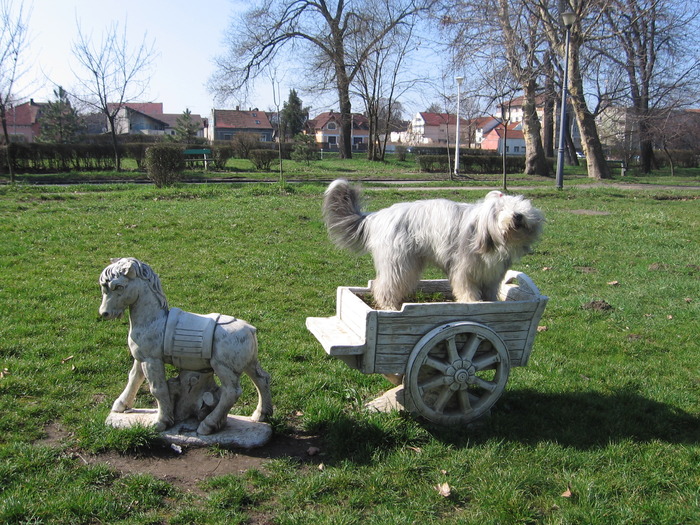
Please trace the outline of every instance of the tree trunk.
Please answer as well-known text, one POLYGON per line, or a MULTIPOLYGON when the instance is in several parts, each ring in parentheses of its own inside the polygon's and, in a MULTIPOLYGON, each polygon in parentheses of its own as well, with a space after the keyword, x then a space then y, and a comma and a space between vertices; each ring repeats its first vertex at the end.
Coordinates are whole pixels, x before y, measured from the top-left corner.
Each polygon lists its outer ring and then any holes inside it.
POLYGON ((117 172, 121 171, 120 158, 120 154, 118 144, 117 134, 115 124, 116 119, 116 115, 107 114, 108 121, 110 129, 110 133, 112 140, 115 162, 115 168, 117 172))
POLYGON ((2 125, 3 134, 5 139, 6 153, 6 157, 8 172, 10 176, 10 182, 13 183, 15 182, 15 176, 13 164, 12 159, 12 149, 10 145, 10 138, 7 126, 7 118, 6 114, 5 105, 0 105, 0 117, 2 125))
POLYGON ((550 158, 554 157, 554 139, 555 135, 554 130, 555 114, 554 110, 556 97, 556 91, 554 86, 551 59, 548 53, 545 63, 545 67, 547 72, 545 78, 544 105, 542 128, 543 128, 542 139, 544 152, 546 157, 550 158))
POLYGON ((610 178, 610 171, 606 161, 594 118, 587 106, 584 94, 583 81, 579 63, 580 46, 576 37, 572 33, 570 44, 568 76, 569 80, 568 85, 571 101, 581 135, 582 147, 587 160, 588 177, 595 179, 605 179, 610 178))
POLYGON ((336 69, 337 84, 340 115, 340 125, 341 131, 339 145, 339 156, 343 159, 348 159, 352 158, 352 110, 350 98, 350 82, 345 69, 344 63, 341 63, 336 69))
POLYGON ((525 174, 531 175, 550 176, 549 168, 542 143, 540 123, 536 111, 536 85, 534 80, 530 80, 524 87, 523 124, 523 133, 526 147, 525 170, 525 174))

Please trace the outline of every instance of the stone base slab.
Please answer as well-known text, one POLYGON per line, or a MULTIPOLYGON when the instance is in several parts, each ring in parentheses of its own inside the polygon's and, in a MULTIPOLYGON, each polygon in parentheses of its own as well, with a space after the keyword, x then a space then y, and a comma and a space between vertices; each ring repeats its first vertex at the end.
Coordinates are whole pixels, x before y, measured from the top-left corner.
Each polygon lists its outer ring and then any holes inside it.
MULTIPOLYGON (((162 439, 168 443, 183 446, 205 447, 215 445, 248 449, 260 447, 268 443, 272 436, 272 427, 266 423, 254 421, 244 416, 228 415, 226 426, 221 430, 210 435, 201 435, 196 432, 198 424, 194 419, 179 423, 172 427, 160 433, 162 439)), ((106 425, 118 428, 128 428, 136 425, 149 426, 155 426, 157 415, 157 409, 133 409, 122 413, 111 411, 106 420, 106 425)))
POLYGON ((400 411, 405 410, 404 401, 404 389, 403 385, 399 385, 373 400, 369 402, 365 405, 366 408, 374 411, 385 413, 393 411, 400 411))

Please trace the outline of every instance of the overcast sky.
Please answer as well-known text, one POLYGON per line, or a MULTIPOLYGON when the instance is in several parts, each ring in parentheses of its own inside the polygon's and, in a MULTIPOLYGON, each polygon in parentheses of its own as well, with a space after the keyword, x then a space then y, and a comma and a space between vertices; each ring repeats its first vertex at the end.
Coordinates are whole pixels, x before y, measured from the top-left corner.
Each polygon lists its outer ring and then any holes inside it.
MULTIPOLYGON (((68 91, 77 85, 73 71, 81 71, 70 49, 77 36, 77 20, 85 34, 92 34, 94 42, 99 43, 102 35, 112 22, 118 22, 121 30, 126 23, 129 47, 133 49, 140 44, 146 32, 148 41, 154 42, 157 54, 148 91, 141 102, 163 102, 165 113, 181 113, 188 107, 192 113, 207 116, 214 105, 213 96, 206 90, 206 82, 214 70, 213 58, 222 52, 223 33, 234 14, 245 9, 248 3, 232 0, 14 0, 15 5, 21 4, 30 9, 29 30, 30 45, 24 58, 31 68, 23 79, 25 84, 33 79, 33 85, 21 88, 17 95, 25 100, 32 98, 39 103, 54 100, 55 85, 61 85, 68 91)), ((273 107, 272 92, 263 88, 248 103, 263 110, 273 107)), ((282 99, 286 100, 289 88, 281 86, 282 99)))

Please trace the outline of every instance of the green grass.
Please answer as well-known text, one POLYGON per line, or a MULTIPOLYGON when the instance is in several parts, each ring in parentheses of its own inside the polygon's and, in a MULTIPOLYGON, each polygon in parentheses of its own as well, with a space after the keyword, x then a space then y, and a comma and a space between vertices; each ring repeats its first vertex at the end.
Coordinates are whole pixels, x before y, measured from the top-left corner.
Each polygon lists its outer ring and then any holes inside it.
MULTIPOLYGON (((550 298, 528 367, 515 368, 491 416, 468 428, 445 429, 428 425, 407 415, 366 413, 361 406, 391 386, 382 377, 362 374, 329 357, 304 326, 306 316, 332 316, 337 285, 363 285, 374 275, 370 258, 347 255, 330 245, 319 211, 324 185, 313 182, 289 185, 184 185, 158 191, 151 185, 2 186, 0 190, 0 368, 8 371, 0 380, 0 523, 264 523, 286 524, 401 523, 683 524, 700 522, 700 366, 696 357, 700 335, 700 192, 688 190, 629 190, 572 186, 559 193, 549 185, 525 192, 548 216, 545 234, 535 253, 518 264, 550 298), (127 320, 104 322, 97 318, 100 294, 96 279, 111 257, 134 256, 150 263, 159 274, 170 304, 195 312, 221 311, 247 320, 258 328, 262 366, 272 374, 276 434, 314 433, 321 436, 324 468, 291 458, 269 460, 262 468, 205 480, 197 497, 150 475, 122 475, 105 465, 85 465, 80 456, 101 451, 137 453, 154 444, 150 430, 110 430, 102 424, 114 399, 124 387, 131 360, 126 347, 127 320), (62 443, 51 446, 37 443, 53 423, 70 433, 62 443), (602 312, 582 307, 593 300, 607 301, 613 308, 602 312), (443 498, 434 487, 446 481, 452 492, 443 498)), ((366 183, 366 206, 374 210, 402 200, 437 197, 470 200, 483 196, 484 191, 375 189, 366 183)), ((257 401, 250 381, 244 380, 244 393, 233 412, 249 415, 257 401)), ((145 387, 136 402, 141 406, 153 405, 145 387)))
MULTIPOLYGON (((324 158, 310 163, 283 160, 283 179, 297 181, 327 181, 340 177, 352 180, 375 181, 427 181, 431 184, 474 186, 493 185, 500 187, 502 183, 502 174, 468 174, 455 180, 448 173, 420 173, 415 157, 409 154, 406 161, 400 161, 393 155, 388 155, 385 162, 369 162, 363 154, 357 154, 350 160, 342 160, 335 154, 324 154, 324 158)), ((138 171, 135 160, 126 157, 122 162, 123 172, 110 171, 54 173, 46 174, 17 174, 17 182, 26 184, 132 182, 149 182, 145 171, 138 171)), ((190 182, 223 181, 232 182, 251 181, 280 181, 279 165, 273 165, 269 171, 256 171, 249 159, 229 159, 225 170, 185 170, 182 179, 190 182)), ((671 177, 669 169, 665 168, 649 174, 640 174, 637 168, 631 167, 623 178, 617 166, 612 171, 612 181, 663 185, 667 184, 686 185, 700 185, 700 169, 678 169, 675 176, 671 177)), ((519 173, 507 175, 507 186, 539 186, 548 187, 554 185, 553 177, 528 176, 519 173)), ((596 182, 587 178, 585 163, 578 166, 566 166, 564 173, 565 185, 585 185, 596 182)), ((0 172, 0 183, 8 182, 8 177, 0 172)))

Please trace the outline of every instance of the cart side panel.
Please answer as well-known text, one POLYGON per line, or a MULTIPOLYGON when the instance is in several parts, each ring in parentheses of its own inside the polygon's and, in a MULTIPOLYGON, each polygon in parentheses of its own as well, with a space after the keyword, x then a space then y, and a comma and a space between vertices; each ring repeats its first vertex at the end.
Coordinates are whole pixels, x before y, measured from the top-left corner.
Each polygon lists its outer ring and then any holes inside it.
POLYGON ((502 302, 469 304, 457 303, 406 304, 401 312, 377 311, 377 332, 375 348, 375 373, 403 373, 409 356, 415 345, 423 335, 438 326, 449 323, 468 320, 480 323, 490 327, 502 338, 508 349, 511 360, 511 366, 521 366, 531 332, 531 322, 539 305, 535 300, 526 302, 502 302))

